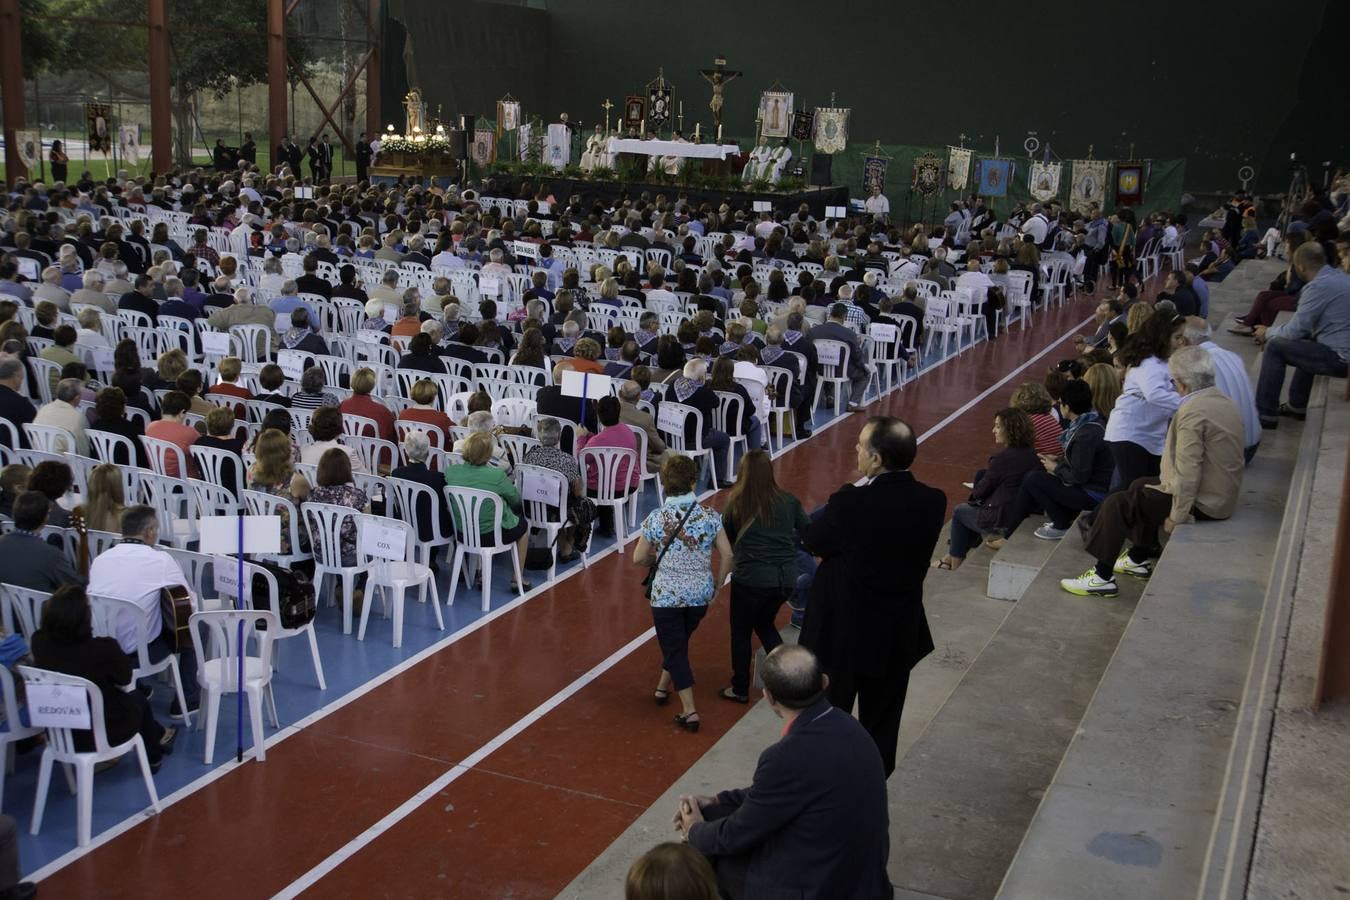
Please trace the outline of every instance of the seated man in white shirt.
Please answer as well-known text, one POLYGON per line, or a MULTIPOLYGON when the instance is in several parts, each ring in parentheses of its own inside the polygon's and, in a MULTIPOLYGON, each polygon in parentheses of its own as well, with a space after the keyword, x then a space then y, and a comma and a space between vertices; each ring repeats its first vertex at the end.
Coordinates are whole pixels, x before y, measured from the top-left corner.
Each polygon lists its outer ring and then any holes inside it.
POLYGON ((997 321, 997 310, 989 300, 988 291, 994 284, 991 278, 981 270, 979 258, 973 258, 967 262, 967 270, 959 275, 953 287, 969 290, 977 309, 984 314, 988 328, 988 335, 990 339, 997 337, 996 325, 997 321))
MULTIPOLYGON (((130 506, 122 514, 122 541, 94 558, 90 570, 88 593, 134 602, 144 612, 150 661, 158 662, 174 651, 174 623, 165 623, 161 612, 160 597, 162 588, 179 585, 191 588, 191 584, 174 558, 157 546, 159 527, 155 510, 149 506, 130 506)), ((189 712, 195 712, 199 706, 200 687, 197 680, 197 662, 191 643, 178 651, 181 679, 189 712)), ((123 651, 134 658, 137 651, 138 624, 127 615, 118 622, 116 637, 123 651)), ((170 718, 181 718, 182 714, 176 697, 170 709, 170 718)), ((194 609, 199 602, 193 597, 194 609)))

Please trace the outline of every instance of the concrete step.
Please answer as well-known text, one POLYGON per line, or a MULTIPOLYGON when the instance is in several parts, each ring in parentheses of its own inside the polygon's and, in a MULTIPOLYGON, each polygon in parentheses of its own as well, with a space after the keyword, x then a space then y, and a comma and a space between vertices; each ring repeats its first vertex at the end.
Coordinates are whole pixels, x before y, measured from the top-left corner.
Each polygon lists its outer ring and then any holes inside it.
MULTIPOLYGON (((1018 601, 1031 585, 1057 547, 1057 543, 1036 538, 1034 532, 1040 520, 1034 516, 1024 523, 990 559, 986 593, 989 598, 1012 601, 1018 601)), ((1076 534, 1076 528, 1071 531, 1070 538, 1076 534)))
POLYGON ((954 900, 984 900, 994 895, 1106 667, 1142 591, 1141 584, 1123 579, 1118 598, 1079 598, 1061 591, 1059 579, 1078 575, 1092 564, 1075 529, 1062 541, 1054 543, 1044 566, 901 762, 892 778, 891 877, 897 888, 954 900))

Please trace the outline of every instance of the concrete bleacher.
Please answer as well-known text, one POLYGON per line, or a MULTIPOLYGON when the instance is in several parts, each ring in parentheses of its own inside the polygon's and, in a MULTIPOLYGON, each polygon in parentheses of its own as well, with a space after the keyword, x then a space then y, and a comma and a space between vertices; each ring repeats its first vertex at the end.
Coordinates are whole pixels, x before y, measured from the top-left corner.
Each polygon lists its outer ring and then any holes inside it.
POLYGON ((1024 527, 1015 532, 998 551, 989 563, 986 593, 991 598, 1012 601, 1020 600, 1045 565, 1055 548, 1056 543, 1034 538, 1034 527, 1024 527))

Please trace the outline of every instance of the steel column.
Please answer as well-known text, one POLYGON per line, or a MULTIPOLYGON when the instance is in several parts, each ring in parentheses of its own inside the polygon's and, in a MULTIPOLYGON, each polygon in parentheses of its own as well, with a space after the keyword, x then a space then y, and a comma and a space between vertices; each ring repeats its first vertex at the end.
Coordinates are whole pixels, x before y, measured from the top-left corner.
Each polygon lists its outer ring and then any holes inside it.
POLYGON ((372 51, 367 65, 366 80, 366 131, 369 139, 373 139, 383 133, 384 126, 382 122, 380 93, 381 89, 382 42, 383 38, 382 29, 381 0, 368 0, 368 28, 372 38, 372 51))
MULTIPOLYGON (((273 154, 287 132, 287 57, 285 37, 285 27, 286 13, 285 0, 268 0, 267 32, 268 36, 268 114, 270 149, 273 154)), ((275 170, 278 161, 272 158, 271 167, 275 170)))
MULTIPOLYGON (((1316 693, 1317 708, 1327 704, 1350 699, 1350 454, 1347 454, 1346 475, 1342 485, 1342 493, 1333 551, 1329 598, 1326 610, 1320 671, 1316 693)), ((1346 392, 1350 396, 1350 384, 1346 392)))
POLYGON ((173 167, 173 130, 171 109, 169 60, 170 52, 166 5, 166 0, 147 0, 150 111, 151 117, 151 170, 157 173, 169 172, 173 167))
POLYGON ((25 108, 21 30, 21 19, 19 0, 0 0, 0 99, 3 103, 3 127, 7 181, 11 187, 17 178, 28 174, 20 159, 18 151, 17 132, 25 127, 25 108))

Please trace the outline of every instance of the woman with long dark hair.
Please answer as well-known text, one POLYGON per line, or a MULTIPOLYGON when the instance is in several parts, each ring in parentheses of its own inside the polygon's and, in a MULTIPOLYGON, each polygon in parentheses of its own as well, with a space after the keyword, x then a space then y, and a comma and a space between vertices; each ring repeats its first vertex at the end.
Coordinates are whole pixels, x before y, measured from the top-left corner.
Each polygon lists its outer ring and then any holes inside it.
POLYGON ((1126 489, 1139 477, 1158 476, 1168 425, 1181 400, 1172 384, 1167 362, 1173 349, 1174 336, 1184 325, 1184 319, 1156 313, 1138 331, 1128 337, 1115 358, 1118 370, 1123 371, 1120 394, 1116 399, 1106 426, 1105 439, 1109 445, 1115 465, 1114 490, 1126 489))
POLYGON ((763 650, 768 653, 782 642, 775 623, 776 614, 796 586, 798 570, 796 533, 811 524, 797 498, 776 485, 770 454, 763 450, 752 450, 744 456, 722 516, 723 531, 732 549, 732 560, 723 560, 721 584, 729 568, 731 573, 730 611, 732 683, 719 694, 725 700, 748 703, 751 633, 758 635, 763 650))

